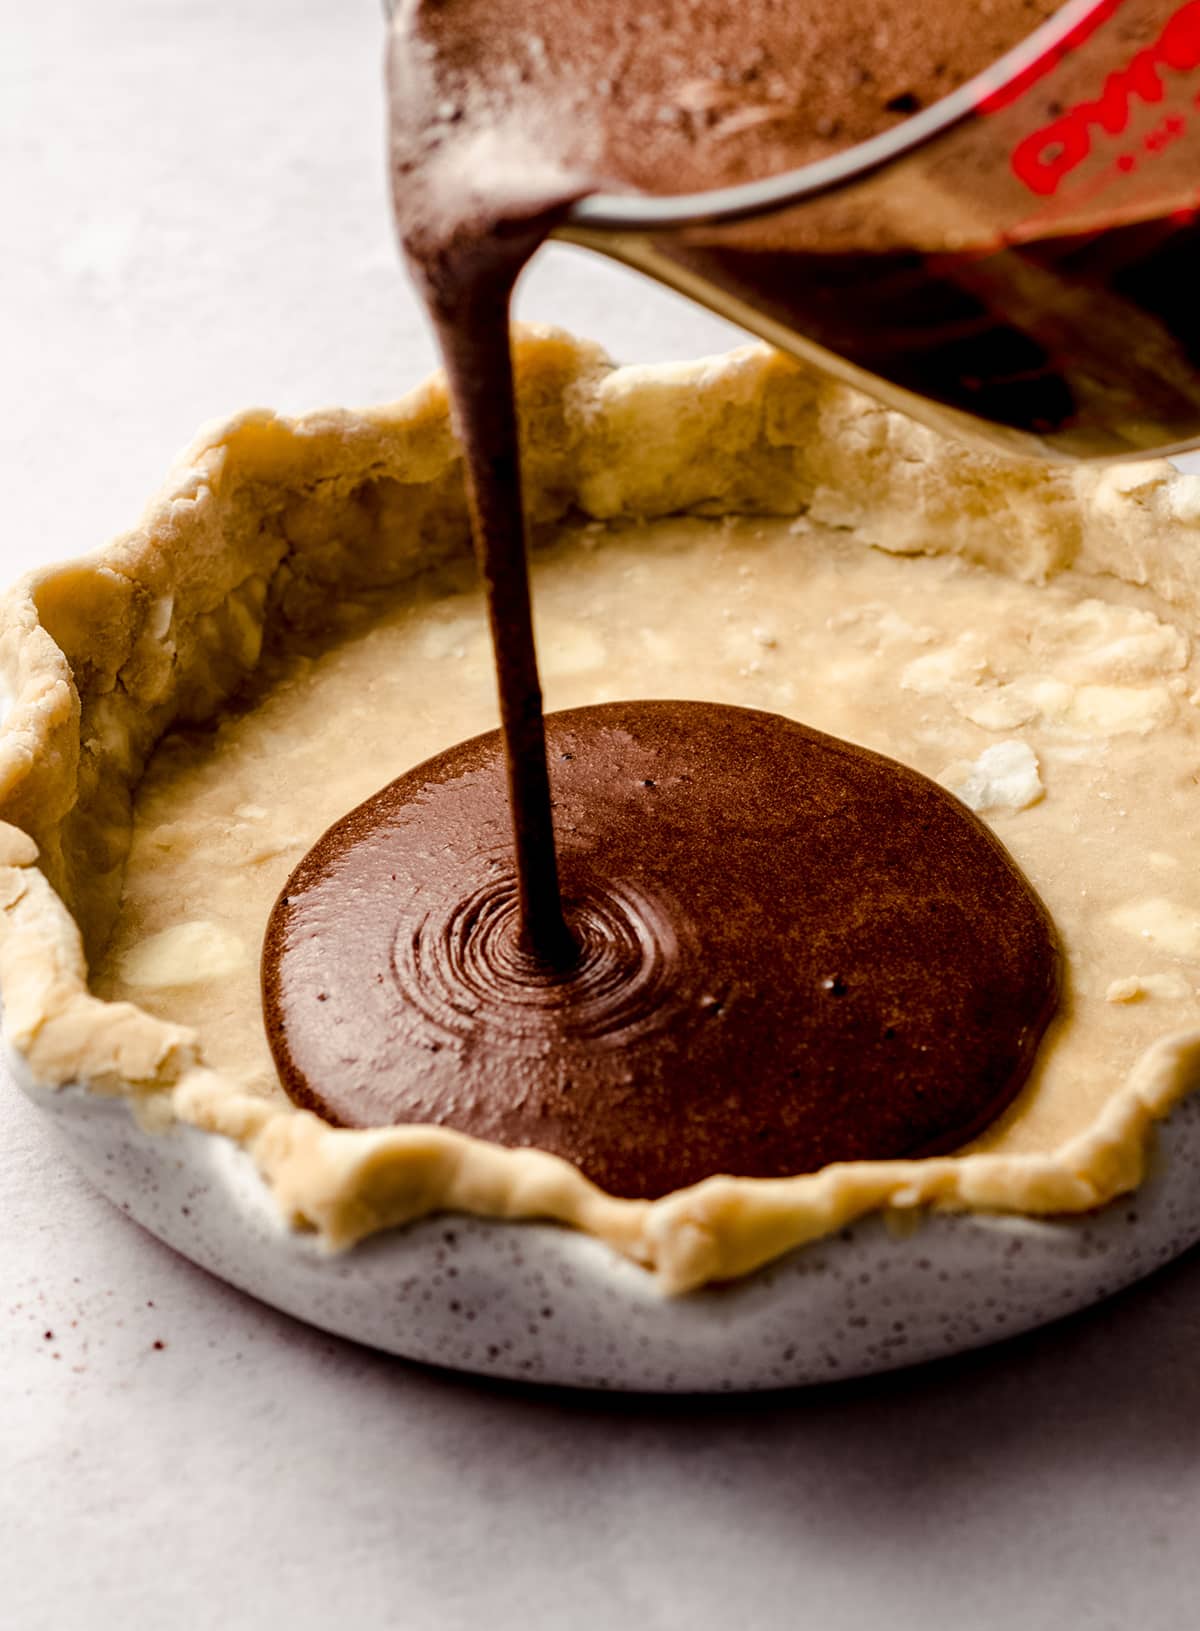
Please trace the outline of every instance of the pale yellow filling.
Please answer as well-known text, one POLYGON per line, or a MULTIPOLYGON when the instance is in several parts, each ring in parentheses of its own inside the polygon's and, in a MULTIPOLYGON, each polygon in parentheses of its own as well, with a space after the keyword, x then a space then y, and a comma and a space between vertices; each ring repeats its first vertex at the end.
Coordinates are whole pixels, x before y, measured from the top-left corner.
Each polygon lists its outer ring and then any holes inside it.
MULTIPOLYGON (((897 757, 954 788, 990 822, 1045 900, 1066 947, 1067 993, 1032 1082, 1010 1112, 973 1149, 1047 1152, 1089 1123, 1151 1040, 1200 1020, 1200 679, 1186 632, 1153 594, 1068 572, 1041 588, 947 557, 894 558, 804 521, 678 520, 646 525, 562 527, 536 554, 535 587, 542 672, 550 709, 634 696, 713 699, 777 711, 897 757)), ((392 777, 454 742, 496 724, 495 697, 481 603, 466 564, 423 576, 385 610, 347 606, 338 636, 317 653, 269 655, 253 702, 212 731, 166 738, 138 791, 134 837, 117 926, 91 982, 101 996, 131 999, 154 1015, 196 1028, 207 1060, 253 1092, 281 1095, 261 1026, 257 962, 265 919, 290 870, 325 827, 392 777)))

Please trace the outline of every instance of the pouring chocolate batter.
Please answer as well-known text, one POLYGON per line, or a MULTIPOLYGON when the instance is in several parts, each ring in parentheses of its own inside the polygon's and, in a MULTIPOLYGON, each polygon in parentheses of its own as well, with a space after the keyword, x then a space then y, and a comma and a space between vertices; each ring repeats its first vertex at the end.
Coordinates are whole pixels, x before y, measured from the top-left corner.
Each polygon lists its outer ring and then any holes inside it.
POLYGON ((1040 902, 990 832, 943 789, 903 766, 779 717, 701 702, 627 702, 543 718, 530 612, 507 311, 515 277, 573 200, 600 187, 669 191, 722 184, 779 169, 872 134, 978 71, 1055 9, 1051 0, 1000 0, 989 12, 876 0, 869 24, 849 33, 843 4, 577 4, 564 0, 412 2, 396 16, 389 57, 395 202, 402 243, 442 343, 464 450, 469 500, 494 642, 502 727, 410 771, 327 831, 293 874, 270 919, 263 956, 264 1017, 282 1081, 292 1097, 339 1125, 435 1122, 499 1142, 556 1151, 616 1194, 653 1196, 719 1172, 780 1177, 843 1159, 905 1157, 955 1147, 995 1116, 1020 1088, 1058 997, 1055 935, 1040 902))

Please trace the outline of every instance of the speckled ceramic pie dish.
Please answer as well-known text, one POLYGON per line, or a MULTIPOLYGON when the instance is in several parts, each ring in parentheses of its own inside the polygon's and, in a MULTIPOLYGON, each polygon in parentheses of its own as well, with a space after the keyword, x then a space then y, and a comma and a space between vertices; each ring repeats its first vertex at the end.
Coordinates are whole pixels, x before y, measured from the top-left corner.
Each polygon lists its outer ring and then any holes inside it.
POLYGON ((1069 994, 1041 1068, 1012 1111, 963 1153, 917 1161, 847 1163, 788 1180, 714 1178, 651 1203, 606 1196, 556 1156, 484 1143, 440 1127, 336 1130, 281 1100, 255 1036, 256 924, 300 854, 337 813, 442 744, 487 726, 486 664, 477 649, 459 462, 439 381, 389 409, 287 421, 253 412, 200 437, 136 531, 95 556, 27 578, 6 600, 0 654, 9 703, 0 743, 3 844, 0 986, 13 1071, 105 1192, 184 1255, 299 1317, 398 1353, 498 1375, 631 1388, 761 1387, 845 1376, 974 1345, 1092 1302, 1200 1239, 1200 1116, 1188 1092, 1199 1072, 1200 921, 1191 817, 1200 759, 1192 636, 1200 610, 1200 482, 1158 463, 1090 473, 1003 462, 960 449, 756 347, 687 368, 613 370, 591 347, 531 332, 519 347, 531 506, 540 536, 537 593, 551 705, 705 688, 860 737, 941 778, 992 822, 1045 897, 1064 934, 1069 994))

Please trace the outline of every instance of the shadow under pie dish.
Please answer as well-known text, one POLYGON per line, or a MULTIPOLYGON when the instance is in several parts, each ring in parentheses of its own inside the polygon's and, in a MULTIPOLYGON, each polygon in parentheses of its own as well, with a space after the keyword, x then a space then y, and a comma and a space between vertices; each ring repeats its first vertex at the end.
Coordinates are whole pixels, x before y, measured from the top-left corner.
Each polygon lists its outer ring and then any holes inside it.
POLYGON ((318 834, 390 778, 495 722, 489 651, 473 576, 459 461, 439 380, 389 409, 286 421, 252 412, 199 438, 137 530, 92 558, 32 575, 7 598, 2 650, 9 705, 0 751, 5 840, 0 982, 15 1069, 104 1189, 189 1257, 313 1322, 415 1357, 535 1379, 644 1387, 764 1386, 878 1369, 1014 1331, 1100 1296, 1200 1238, 1194 1085, 1200 944, 1196 821, 1200 481, 1159 464, 1070 472, 969 453, 757 347, 689 367, 613 369, 597 351, 559 335, 527 331, 518 348, 541 657, 549 708, 680 694, 780 713, 889 754, 953 789, 993 827, 1045 901, 1062 935, 1066 992, 1031 1079, 1014 1105, 962 1152, 919 1160, 846 1162, 782 1180, 714 1177, 651 1202, 607 1195, 561 1159, 427 1125, 359 1131, 332 1128, 283 1098, 262 1031, 257 950, 274 897, 318 834), (1168 1116, 1160 1170, 1145 1178, 1152 1126, 1168 1116))

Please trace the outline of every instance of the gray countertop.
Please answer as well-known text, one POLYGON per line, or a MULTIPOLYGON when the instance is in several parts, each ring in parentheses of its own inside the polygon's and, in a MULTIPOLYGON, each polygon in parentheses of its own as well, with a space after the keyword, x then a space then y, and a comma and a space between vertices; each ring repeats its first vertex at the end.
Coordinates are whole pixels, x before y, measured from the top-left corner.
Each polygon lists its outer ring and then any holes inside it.
MULTIPOLYGON (((835 1390, 708 1403, 528 1393, 410 1367, 308 1330, 206 1277, 130 1224, 75 1176, 44 1124, 7 1083, 0 1083, 0 1599, 5 1623, 30 1628, 210 1626, 521 1628, 840 1627, 1180 1627, 1199 1580, 1200 1260, 1194 1255, 1092 1313, 982 1355, 835 1390)), ((392 248, 382 165, 379 8, 374 0, 114 0, 32 8, 3 0, 0 123, 6 157, 0 291, 3 474, 2 573, 95 547, 133 520, 199 422, 255 402, 290 410, 393 398, 428 371, 433 350, 392 248)), ((520 314, 590 333, 627 360, 684 357, 738 342, 734 331, 624 272, 565 249, 541 256, 521 289, 520 314)))

